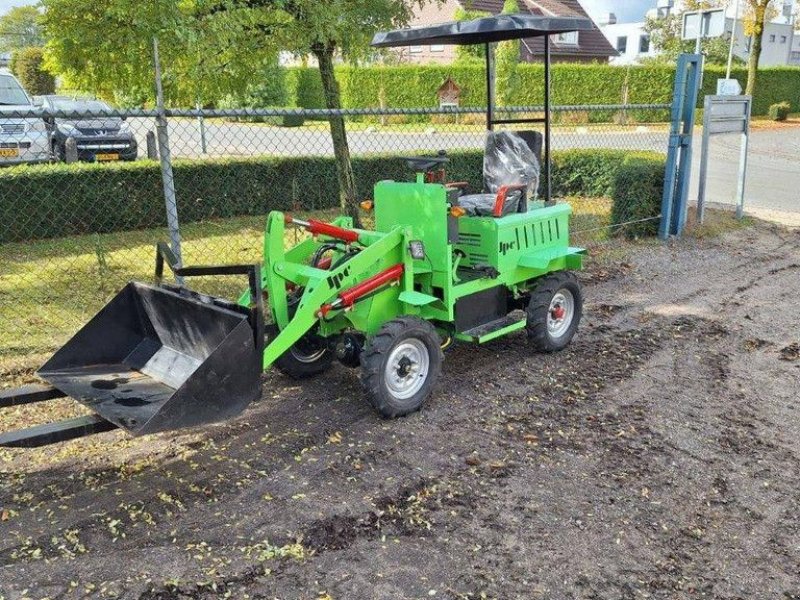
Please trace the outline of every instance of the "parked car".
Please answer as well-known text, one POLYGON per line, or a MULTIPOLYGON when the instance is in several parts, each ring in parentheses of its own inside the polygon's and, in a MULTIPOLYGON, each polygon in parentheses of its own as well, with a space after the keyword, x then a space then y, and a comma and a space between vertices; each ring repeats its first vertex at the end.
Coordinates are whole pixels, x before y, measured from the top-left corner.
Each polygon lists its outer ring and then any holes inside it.
POLYGON ((44 121, 41 117, 22 117, 14 116, 14 112, 33 110, 36 106, 15 77, 8 73, 0 73, 0 165, 7 165, 24 163, 49 161, 51 159, 48 130, 44 121))
POLYGON ((66 160, 66 143, 68 138, 74 138, 77 145, 78 160, 89 162, 114 161, 120 160, 131 161, 137 159, 138 149, 137 141, 129 124, 121 117, 104 115, 114 110, 107 104, 99 100, 85 100, 51 95, 42 97, 43 107, 49 112, 61 112, 78 113, 81 117, 50 117, 46 119, 50 133, 53 154, 58 161, 66 160))

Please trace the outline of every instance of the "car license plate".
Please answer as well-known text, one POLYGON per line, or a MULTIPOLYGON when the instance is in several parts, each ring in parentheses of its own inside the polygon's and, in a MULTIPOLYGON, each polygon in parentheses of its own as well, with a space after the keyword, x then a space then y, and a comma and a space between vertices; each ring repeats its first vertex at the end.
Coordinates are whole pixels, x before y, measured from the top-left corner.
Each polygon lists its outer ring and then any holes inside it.
POLYGON ((114 161, 119 160, 119 153, 98 153, 95 157, 97 161, 114 161))
POLYGON ((15 157, 13 158, 19 157, 19 148, 0 148, 0 157, 15 157))

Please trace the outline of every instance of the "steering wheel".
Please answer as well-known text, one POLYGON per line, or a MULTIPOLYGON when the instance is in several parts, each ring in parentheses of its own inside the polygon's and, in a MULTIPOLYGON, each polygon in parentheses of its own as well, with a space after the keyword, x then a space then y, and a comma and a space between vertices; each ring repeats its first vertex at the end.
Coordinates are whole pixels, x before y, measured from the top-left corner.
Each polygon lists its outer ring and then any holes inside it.
POLYGON ((427 172, 431 170, 436 166, 449 163, 449 159, 443 149, 434 157, 425 156, 415 157, 401 157, 402 160, 405 160, 409 168, 416 172, 427 172))

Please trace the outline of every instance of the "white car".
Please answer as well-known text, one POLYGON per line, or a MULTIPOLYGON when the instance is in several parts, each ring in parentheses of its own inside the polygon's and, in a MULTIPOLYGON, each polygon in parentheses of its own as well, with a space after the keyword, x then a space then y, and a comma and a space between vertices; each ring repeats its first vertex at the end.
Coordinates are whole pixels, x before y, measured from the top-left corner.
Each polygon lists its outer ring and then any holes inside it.
POLYGON ((42 117, 20 116, 16 113, 34 110, 36 106, 15 77, 6 73, 0 73, 0 165, 7 165, 25 163, 50 161, 52 157, 50 148, 49 137, 45 121, 42 117))

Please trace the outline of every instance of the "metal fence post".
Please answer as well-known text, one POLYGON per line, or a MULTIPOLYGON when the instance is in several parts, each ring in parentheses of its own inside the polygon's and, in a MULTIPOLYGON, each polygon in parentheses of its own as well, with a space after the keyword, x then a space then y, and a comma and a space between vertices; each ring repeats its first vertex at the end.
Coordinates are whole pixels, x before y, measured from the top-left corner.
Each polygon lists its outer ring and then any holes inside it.
POLYGON ((148 131, 146 134, 146 140, 147 158, 151 160, 158 160, 158 152, 156 144, 156 139, 155 135, 153 131, 148 131))
POLYGON ((71 136, 66 139, 64 146, 65 163, 74 163, 78 161, 78 155, 77 142, 74 137, 71 136))
POLYGON ((207 154, 207 147, 206 130, 204 118, 202 110, 202 104, 198 101, 196 104, 198 115, 197 119, 199 128, 201 145, 201 151, 203 155, 207 154))
MULTIPOLYGON (((171 249, 182 266, 181 241, 177 207, 175 186, 171 158, 166 111, 164 103, 158 45, 158 38, 153 37, 153 51, 155 74, 157 110, 156 127, 166 211, 167 221, 171 242, 171 249)), ((181 278, 176 278, 179 284, 182 284, 181 278)))
POLYGON ((681 236, 685 224, 692 160, 692 138, 695 120, 696 107, 702 70, 702 55, 682 54, 678 61, 671 114, 671 125, 665 179, 659 235, 661 239, 666 239, 671 235, 681 236))

